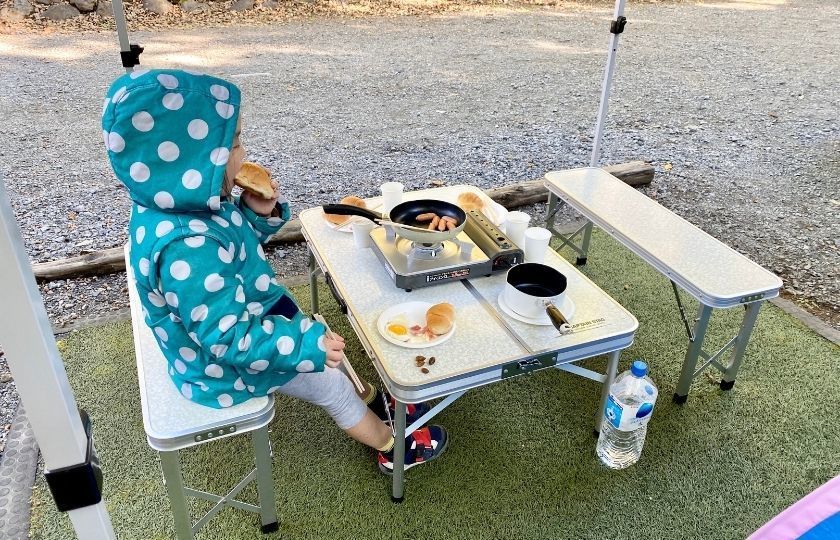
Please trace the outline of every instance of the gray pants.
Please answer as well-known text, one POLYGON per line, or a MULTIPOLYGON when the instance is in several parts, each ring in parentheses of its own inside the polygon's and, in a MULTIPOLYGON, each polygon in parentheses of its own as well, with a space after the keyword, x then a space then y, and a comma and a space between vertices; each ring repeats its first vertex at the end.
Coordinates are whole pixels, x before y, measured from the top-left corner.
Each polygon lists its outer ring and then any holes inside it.
POLYGON ((279 387, 278 393, 300 399, 321 407, 331 416, 339 427, 344 430, 354 427, 360 422, 366 413, 368 407, 357 395, 353 385, 346 375, 339 369, 327 367, 323 372, 298 373, 291 381, 279 387))

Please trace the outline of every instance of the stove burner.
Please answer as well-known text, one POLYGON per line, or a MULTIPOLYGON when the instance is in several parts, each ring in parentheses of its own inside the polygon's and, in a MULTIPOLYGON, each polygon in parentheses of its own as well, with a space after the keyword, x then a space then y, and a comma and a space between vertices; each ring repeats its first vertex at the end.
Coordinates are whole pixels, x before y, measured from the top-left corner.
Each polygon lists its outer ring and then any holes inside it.
POLYGON ((413 259, 429 260, 436 259, 445 249, 443 242, 429 244, 412 242, 411 247, 407 254, 408 258, 413 259))

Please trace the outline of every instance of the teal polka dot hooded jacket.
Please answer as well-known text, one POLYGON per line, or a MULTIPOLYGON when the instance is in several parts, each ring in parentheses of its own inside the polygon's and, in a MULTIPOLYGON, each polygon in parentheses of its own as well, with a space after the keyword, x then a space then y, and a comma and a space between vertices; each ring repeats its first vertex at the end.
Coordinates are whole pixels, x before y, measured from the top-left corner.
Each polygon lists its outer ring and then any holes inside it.
POLYGON ((117 79, 108 90, 103 109, 103 134, 113 171, 126 187, 134 203, 129 224, 130 261, 146 320, 169 364, 169 375, 184 397, 211 407, 226 407, 272 392, 300 372, 322 371, 325 363, 324 327, 300 313, 268 314, 282 300, 288 303, 291 295, 276 279, 261 245, 291 218, 288 202, 279 203, 280 217, 261 218, 235 197, 220 197, 228 158, 233 142, 240 110, 240 91, 235 85, 215 77, 177 70, 136 70, 117 79))

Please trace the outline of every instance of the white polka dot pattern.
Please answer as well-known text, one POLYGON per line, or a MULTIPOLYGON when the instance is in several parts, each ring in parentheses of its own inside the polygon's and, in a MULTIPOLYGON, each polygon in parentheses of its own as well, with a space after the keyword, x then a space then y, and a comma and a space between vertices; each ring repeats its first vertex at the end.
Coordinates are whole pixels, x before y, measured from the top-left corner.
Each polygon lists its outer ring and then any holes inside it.
POLYGON ((164 220, 157 224, 155 231, 155 235, 159 238, 162 238, 173 230, 175 229, 173 223, 167 220, 164 220))
POLYGON ((264 292, 268 290, 270 282, 270 277, 266 274, 261 274, 255 281, 255 288, 259 291, 264 292))
POLYGON ((135 231, 135 240, 138 245, 142 243, 145 237, 145 233, 146 231, 144 226, 139 226, 135 231))
POLYGON ((188 362, 192 362, 196 359, 197 355, 196 351, 190 348, 186 347, 182 347, 178 350, 180 357, 184 360, 188 362))
POLYGON ((173 366, 176 371, 180 374, 185 374, 187 370, 187 367, 185 363, 179 359, 177 359, 173 362, 173 366))
POLYGON ((191 273, 191 268, 187 261, 179 260, 172 263, 169 270, 172 277, 177 280, 182 281, 188 279, 191 273))
POLYGON ((212 149, 210 156, 210 160, 214 165, 219 166, 226 165, 229 157, 229 150, 223 147, 212 149))
POLYGON ((232 406, 233 402, 232 397, 228 394, 220 394, 217 399, 218 403, 222 408, 226 408, 232 406))
POLYGON ((155 194, 154 201, 157 206, 162 209, 170 209, 175 207, 174 199, 171 194, 167 192, 162 191, 155 194))
POLYGON ((179 300, 177 296, 174 292, 166 292, 164 295, 167 304, 174 308, 177 308, 179 304, 179 300))
POLYGON ((202 234, 208 231, 208 227, 206 223, 202 221, 197 219, 192 219, 188 224, 190 230, 196 233, 202 234))
POLYGON ((180 390, 182 395, 186 398, 191 400, 193 396, 192 385, 188 383, 183 383, 180 390))
POLYGON ((301 360, 296 367, 296 371, 303 373, 313 372, 315 368, 314 363, 310 360, 301 360))
POLYGON ((217 378, 222 378, 224 375, 224 371, 221 365, 211 363, 206 366, 204 372, 208 377, 217 378))
POLYGON ((129 173, 130 177, 135 181, 139 183, 146 182, 150 177, 150 171, 149 167, 145 164, 141 162, 135 162, 130 166, 129 173))
POLYGON ((184 103, 184 97, 179 93, 167 93, 162 100, 162 105, 167 109, 173 111, 180 110, 184 103))
POLYGON ((268 368, 269 362, 266 360, 257 360, 253 362, 249 366, 251 370, 257 371, 263 371, 268 368))
MULTIPOLYGON (((206 319, 210 310, 206 304, 201 304, 192 309, 191 312, 190 317, 193 322, 200 322, 206 319)), ((194 341, 198 342, 196 338, 194 341)))
POLYGON ((203 246, 206 240, 204 236, 195 236, 189 237, 184 239, 184 243, 189 247, 193 248, 197 248, 203 246))
POLYGON ((212 273, 206 277, 204 281, 204 285, 205 289, 209 292, 216 292, 220 290, 224 287, 224 278, 217 273, 212 273))
POLYGON ((161 85, 167 89, 172 90, 178 87, 179 83, 178 79, 174 76, 169 74, 160 74, 157 78, 161 85))
POLYGON ((215 344, 210 347, 211 353, 218 358, 224 356, 228 349, 228 346, 223 344, 215 344))
POLYGON ((212 96, 218 100, 225 101, 229 99, 229 91, 226 87, 216 84, 210 85, 210 92, 212 96))
POLYGON ((245 390, 246 386, 243 381, 241 377, 238 377, 234 383, 234 388, 235 390, 240 391, 245 390))
POLYGON ((184 187, 191 190, 196 189, 201 185, 202 181, 202 177, 201 173, 197 170, 193 169, 189 169, 183 174, 182 179, 182 183, 184 187))
POLYGON ((217 102, 215 108, 217 113, 224 119, 230 119, 234 114, 235 110, 233 105, 227 103, 221 102, 217 102))
POLYGON ((154 126, 154 119, 151 114, 146 111, 141 111, 134 114, 131 121, 133 126, 139 131, 143 132, 147 132, 152 130, 154 126))
POLYGON ((218 325, 220 332, 225 332, 231 329, 236 323, 238 319, 236 315, 224 315, 220 320, 218 325))
POLYGON ((278 352, 282 355, 289 355, 294 350, 295 344, 294 340, 288 336, 281 336, 277 341, 276 345, 278 352))
POLYGON ((209 132, 209 128, 207 123, 201 119, 194 119, 189 123, 187 128, 189 136, 194 139, 198 140, 202 140, 206 137, 209 132))
POLYGON ((169 141, 165 141, 160 143, 158 147, 158 155, 160 159, 164 161, 169 162, 175 161, 179 157, 180 153, 180 148, 173 142, 169 141))
POLYGON ((153 291, 149 292, 147 298, 151 304, 157 307, 162 307, 166 305, 165 299, 160 295, 153 291))

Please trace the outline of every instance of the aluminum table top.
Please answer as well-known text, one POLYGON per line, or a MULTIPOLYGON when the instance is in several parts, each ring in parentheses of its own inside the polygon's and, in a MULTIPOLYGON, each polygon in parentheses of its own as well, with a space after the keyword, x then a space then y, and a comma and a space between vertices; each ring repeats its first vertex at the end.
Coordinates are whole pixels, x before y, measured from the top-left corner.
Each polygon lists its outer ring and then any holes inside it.
MULTIPOLYGON (((571 322, 576 326, 571 334, 560 336, 552 326, 533 326, 516 321, 499 310, 497 300, 504 284, 504 273, 468 280, 487 302, 480 301, 459 280, 406 292, 396 286, 372 250, 368 248, 356 248, 351 234, 334 230, 324 219, 322 208, 318 207, 300 212, 302 230, 320 267, 330 275, 339 294, 348 307, 350 320, 367 351, 379 363, 377 367, 390 389, 409 401, 426 399, 434 393, 433 389, 449 382, 474 378, 461 386, 477 386, 500 378, 502 364, 532 357, 540 353, 560 352, 560 361, 573 361, 624 348, 631 344, 638 323, 632 315, 567 262, 548 249, 545 262, 559 269, 569 278, 569 295, 576 304, 576 312, 571 322), (456 309, 455 336, 441 344, 422 349, 409 349, 392 344, 381 336, 376 325, 379 315, 387 308, 407 301, 450 302, 456 309), (417 354, 436 357, 436 362, 425 375, 414 363, 417 354), (497 317, 501 317, 520 338, 511 337, 497 317)), ((404 199, 432 198, 454 202, 462 191, 471 191, 489 199, 480 189, 470 186, 452 186, 406 193, 404 199)), ((371 199, 369 205, 376 205, 377 199, 371 199)))
POLYGON ((615 177, 599 168, 580 168, 546 173, 545 182, 547 188, 587 218, 626 245, 633 251, 703 303, 711 307, 722 308, 776 297, 783 283, 780 278, 615 177))

